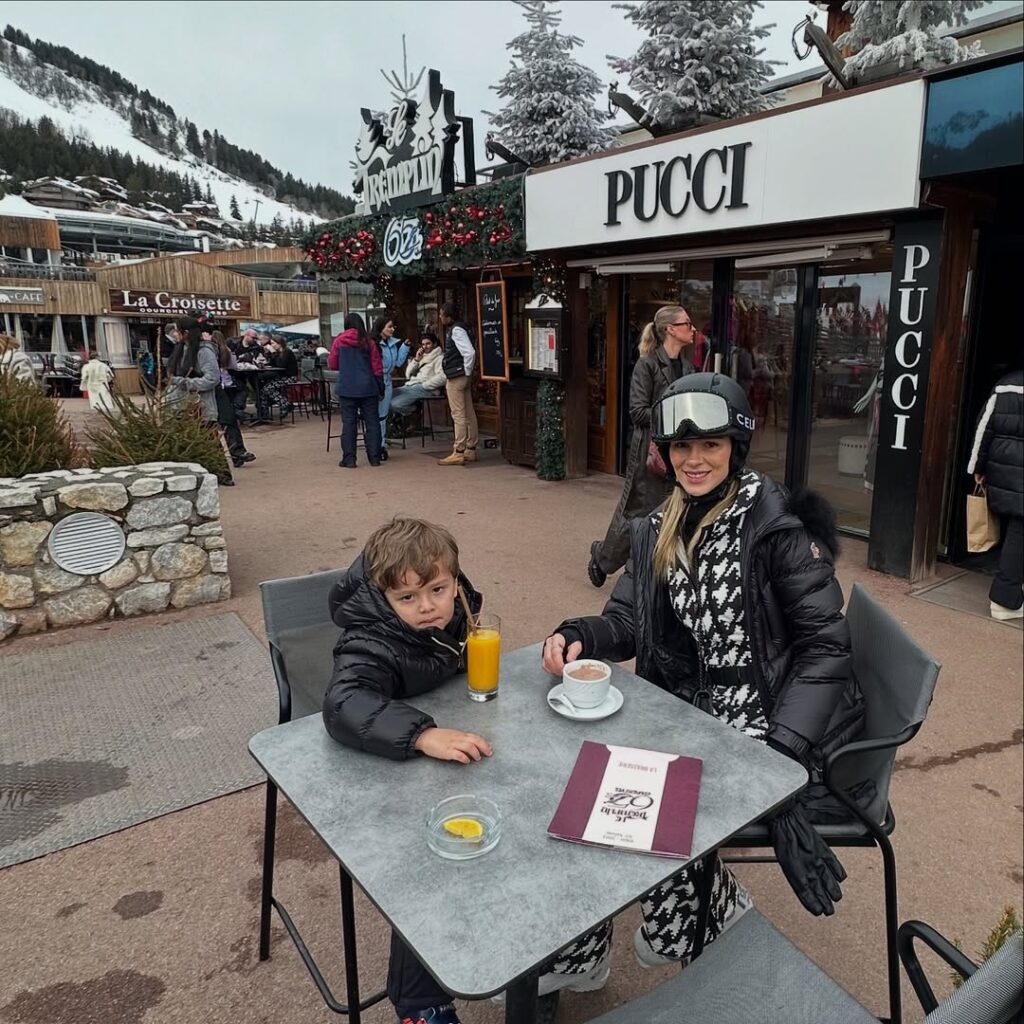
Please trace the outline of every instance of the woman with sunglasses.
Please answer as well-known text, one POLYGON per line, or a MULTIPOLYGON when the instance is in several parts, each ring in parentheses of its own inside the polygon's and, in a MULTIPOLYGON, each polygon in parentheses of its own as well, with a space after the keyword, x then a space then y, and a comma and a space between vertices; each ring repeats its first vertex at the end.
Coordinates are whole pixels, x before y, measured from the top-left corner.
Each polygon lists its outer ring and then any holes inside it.
POLYGON ((632 373, 629 397, 629 414, 633 429, 623 491, 604 539, 592 542, 587 572, 591 583, 598 588, 603 587, 608 575, 622 568, 629 554, 629 520, 646 515, 663 502, 671 490, 671 482, 666 478, 665 467, 649 459, 651 410, 667 387, 682 376, 694 372, 689 357, 693 342, 693 327, 686 310, 679 306, 664 306, 657 311, 653 321, 644 328, 640 338, 639 356, 632 373))
MULTIPOLYGON (((636 657, 636 673, 806 766, 813 784, 766 822, 783 873, 806 908, 813 914, 832 914, 846 872, 810 824, 824 819, 820 775, 825 756, 861 732, 864 704, 851 668, 850 636, 833 562, 837 548, 832 508, 810 491, 793 496, 781 485, 745 465, 755 424, 746 395, 736 382, 720 374, 692 374, 670 386, 652 412, 651 435, 672 473, 673 494, 660 509, 632 523, 630 560, 601 615, 568 619, 544 642, 543 668, 560 676, 565 663, 582 657, 623 661, 636 657)), ((644 966, 689 961, 699 930, 697 865, 641 900, 643 924, 633 939, 637 960, 644 966)), ((716 856, 707 863, 714 873, 704 941, 712 941, 751 905, 749 894, 716 856)), ((854 798, 870 796, 857 787, 854 798)))

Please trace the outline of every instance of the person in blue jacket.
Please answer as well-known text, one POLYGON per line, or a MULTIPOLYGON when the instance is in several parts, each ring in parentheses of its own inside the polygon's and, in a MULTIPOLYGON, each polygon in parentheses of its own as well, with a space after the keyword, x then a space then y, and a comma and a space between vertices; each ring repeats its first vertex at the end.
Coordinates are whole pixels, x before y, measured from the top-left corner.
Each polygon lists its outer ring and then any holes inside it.
POLYGON ((386 461, 388 457, 387 446, 387 421, 390 410, 393 390, 392 375, 394 370, 403 366, 407 359, 410 351, 408 343, 394 337, 395 327, 393 320, 388 317, 378 317, 373 323, 371 334, 373 341, 378 345, 382 358, 384 381, 384 393, 379 402, 379 414, 382 440, 381 453, 382 460, 386 461))

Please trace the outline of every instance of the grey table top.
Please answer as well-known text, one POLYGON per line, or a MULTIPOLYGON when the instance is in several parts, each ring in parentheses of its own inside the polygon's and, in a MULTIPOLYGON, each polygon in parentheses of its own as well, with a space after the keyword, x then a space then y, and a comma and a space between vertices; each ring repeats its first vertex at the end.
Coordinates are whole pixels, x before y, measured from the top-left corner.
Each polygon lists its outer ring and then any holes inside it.
POLYGON ((249 751, 441 984, 459 998, 481 998, 499 991, 574 940, 680 870, 683 861, 579 845, 548 838, 546 831, 584 739, 696 756, 704 761, 692 856, 699 858, 803 787, 807 775, 798 764, 616 665, 611 680, 625 695, 624 709, 607 719, 589 724, 566 720, 548 708, 544 695, 555 680, 540 668, 540 644, 503 656, 499 698, 484 704, 469 701, 462 676, 415 702, 440 724, 479 733, 493 743, 494 757, 467 766, 424 758, 397 763, 342 747, 327 735, 319 714, 268 729, 251 738, 249 751), (470 861, 448 861, 433 854, 426 842, 426 814, 438 800, 469 792, 494 799, 503 814, 501 842, 486 855, 470 861))

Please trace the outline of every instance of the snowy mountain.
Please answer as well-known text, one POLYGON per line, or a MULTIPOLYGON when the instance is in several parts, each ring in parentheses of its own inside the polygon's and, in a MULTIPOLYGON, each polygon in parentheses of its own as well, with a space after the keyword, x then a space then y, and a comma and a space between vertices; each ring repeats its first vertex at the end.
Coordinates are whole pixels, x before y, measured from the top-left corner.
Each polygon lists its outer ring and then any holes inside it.
MULTIPOLYGON (((170 106, 127 82, 117 74, 63 48, 32 40, 9 27, 0 43, 0 113, 9 112, 38 126, 42 120, 48 132, 51 125, 67 140, 125 154, 158 170, 170 172, 197 183, 201 198, 212 199, 224 220, 265 225, 316 221, 352 210, 351 201, 333 190, 304 183, 272 167, 258 155, 233 147, 217 133, 198 132, 196 125, 177 116, 170 106), (258 184, 213 165, 217 163, 251 163, 263 177, 277 177, 278 185, 258 184), (56 62, 71 66, 80 61, 82 72, 74 75, 39 58, 40 51, 56 53, 56 62), (32 48, 12 41, 12 36, 30 44, 32 48)), ((74 174, 96 174, 95 167, 74 168, 74 174)), ((17 170, 0 159, 0 175, 17 170)), ((55 168, 45 168, 36 174, 59 174, 55 168)))

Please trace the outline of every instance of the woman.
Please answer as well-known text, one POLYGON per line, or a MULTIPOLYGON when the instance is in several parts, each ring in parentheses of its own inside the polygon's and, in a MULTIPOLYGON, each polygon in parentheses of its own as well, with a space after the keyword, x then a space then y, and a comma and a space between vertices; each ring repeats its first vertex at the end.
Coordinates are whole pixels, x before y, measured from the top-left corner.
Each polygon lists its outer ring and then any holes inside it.
POLYGON ((629 549, 629 519, 647 514, 663 502, 671 490, 671 481, 648 470, 651 410, 667 387, 682 376, 694 371, 683 350, 692 345, 694 333, 692 322, 681 306, 665 306, 656 312, 653 322, 647 324, 641 335, 638 360, 633 369, 629 398, 629 413, 633 429, 623 491, 604 540, 592 542, 587 572, 591 583, 598 588, 603 586, 609 574, 618 570, 625 564, 629 549))
POLYGON ((401 367, 405 362, 409 353, 409 347, 407 343, 394 338, 395 326, 392 319, 385 317, 378 317, 374 322, 370 335, 380 350, 382 361, 384 388, 384 393, 379 402, 379 415, 382 440, 381 458, 386 461, 388 457, 387 446, 387 420, 391 405, 393 390, 392 374, 394 370, 401 367))
MULTIPOLYGON (((637 673, 738 729, 804 764, 816 781, 825 756, 860 732, 864 705, 851 669, 849 629, 842 612, 843 596, 834 573, 835 536, 832 509, 816 494, 791 497, 780 484, 745 466, 754 423, 743 389, 727 376, 692 374, 669 387, 653 412, 652 436, 673 474, 674 491, 664 506, 631 526, 631 561, 601 615, 566 620, 545 643, 542 659, 544 669, 560 675, 565 662, 586 656, 621 661, 635 657, 637 673)), ((711 891, 704 942, 711 941, 750 906, 749 895, 716 856, 710 863, 714 876, 710 891, 697 884, 702 867, 695 866, 641 900, 643 924, 633 940, 637 958, 643 966, 689 961, 697 937, 699 892, 711 891)), ((814 914, 832 914, 846 872, 810 824, 806 790, 766 822, 783 872, 805 907, 814 914)))
POLYGON ((89 352, 82 368, 79 387, 82 391, 88 394, 90 409, 94 411, 113 413, 118 410, 112 398, 110 388, 111 383, 114 379, 113 371, 106 362, 102 361, 95 352, 89 352))
POLYGON ((978 486, 986 486, 989 509, 1004 518, 1005 530, 997 573, 989 589, 991 618, 1002 621, 1024 617, 1024 460, 1024 372, 1017 368, 998 381, 983 410, 977 425, 968 468, 978 486))
POLYGON ((443 351, 440 346, 436 334, 428 330, 423 332, 419 346, 413 357, 408 361, 406 369, 406 383, 392 395, 391 411, 397 415, 408 415, 419 402, 428 398, 445 397, 445 385, 447 380, 442 364, 443 351))
POLYGON ((269 405, 277 404, 280 410, 279 414, 282 421, 292 410, 292 404, 287 398, 287 387, 299 383, 298 361, 294 353, 281 337, 274 335, 271 339, 268 348, 269 364, 274 367, 283 370, 283 374, 267 382, 262 389, 263 401, 269 405))
POLYGON ((0 373, 18 381, 35 384, 36 380, 32 362, 29 356, 20 349, 20 344, 15 337, 5 334, 0 334, 0 373))
POLYGON ((357 418, 362 417, 364 425, 364 439, 368 461, 371 466, 379 466, 381 462, 381 433, 378 404, 384 393, 383 367, 380 348, 367 335, 363 318, 354 312, 346 316, 343 330, 334 340, 328 358, 328 369, 339 371, 335 389, 339 401, 342 419, 342 459, 338 462, 341 468, 356 468, 357 418))
POLYGON ((218 330, 209 330, 205 325, 201 331, 201 339, 205 342, 212 342, 216 349, 220 376, 219 385, 214 389, 219 423, 222 429, 234 467, 240 468, 250 462, 255 460, 256 456, 247 450, 239 425, 234 400, 235 391, 240 385, 232 375, 231 371, 238 368, 236 356, 231 350, 223 333, 218 330))
MULTIPOLYGON (((218 414, 216 390, 220 382, 220 369, 216 346, 213 342, 210 330, 193 318, 188 317, 177 320, 177 326, 182 336, 168 361, 169 395, 164 399, 173 405, 183 396, 193 393, 198 396, 200 415, 204 426, 216 434, 218 426, 218 414)), ((216 475, 221 486, 235 486, 229 469, 216 475)))

